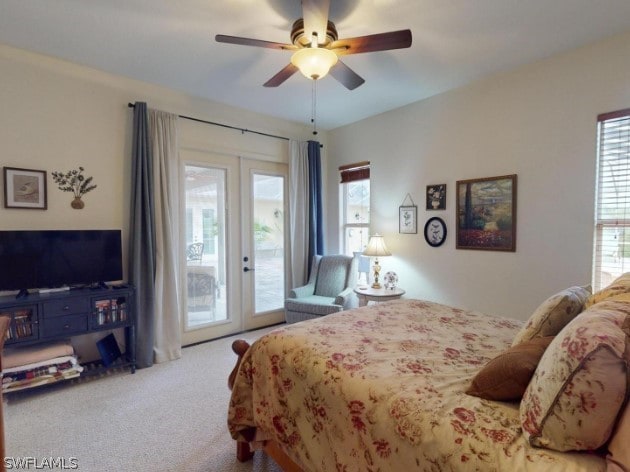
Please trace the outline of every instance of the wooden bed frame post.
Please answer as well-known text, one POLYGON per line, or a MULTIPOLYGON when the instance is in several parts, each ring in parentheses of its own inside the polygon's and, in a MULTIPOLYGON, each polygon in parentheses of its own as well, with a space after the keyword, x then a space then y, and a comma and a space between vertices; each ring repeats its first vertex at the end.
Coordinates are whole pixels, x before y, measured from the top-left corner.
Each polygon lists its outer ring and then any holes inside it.
POLYGON ((236 457, 239 462, 246 462, 252 459, 254 454, 249 445, 249 443, 241 441, 237 441, 236 444, 237 448, 236 457))
MULTIPOLYGON (((243 356, 250 346, 245 340, 240 339, 234 341, 232 344, 232 351, 238 356, 236 364, 229 376, 228 381, 228 386, 230 390, 232 390, 243 356)), ((241 462, 246 462, 252 459, 254 454, 250 447, 248 442, 240 441, 236 441, 237 449, 237 459, 241 462)))
MULTIPOLYGON (((271 457, 284 472, 303 472, 303 469, 294 462, 282 449, 278 444, 271 440, 266 440, 263 449, 266 454, 271 457)), ((229 376, 228 381, 228 388, 232 390, 244 355, 250 346, 247 341, 240 339, 232 342, 232 349, 238 356, 236 364, 229 376)), ((252 459, 254 454, 250 447, 249 442, 236 440, 237 450, 236 455, 239 462, 246 462, 252 459)), ((252 427, 252 434, 254 430, 252 427)))

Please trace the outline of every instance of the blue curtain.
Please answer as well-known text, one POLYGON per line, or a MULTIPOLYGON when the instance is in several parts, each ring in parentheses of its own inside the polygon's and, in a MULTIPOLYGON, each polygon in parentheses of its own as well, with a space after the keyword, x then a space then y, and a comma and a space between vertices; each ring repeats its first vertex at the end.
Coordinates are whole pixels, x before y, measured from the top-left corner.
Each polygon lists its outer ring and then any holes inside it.
MULTIPOLYGON (((151 153, 148 129, 147 103, 137 102, 134 109, 132 145, 132 169, 130 223, 129 272, 129 280, 136 288, 136 362, 138 368, 149 367, 153 364, 154 328, 155 272, 155 247, 153 174, 151 153)), ((126 342, 135 342, 132 338, 126 342)))
POLYGON ((316 141, 308 141, 309 190, 309 261, 312 261, 314 255, 324 255, 323 219, 322 200, 321 158, 320 149, 320 143, 316 141))

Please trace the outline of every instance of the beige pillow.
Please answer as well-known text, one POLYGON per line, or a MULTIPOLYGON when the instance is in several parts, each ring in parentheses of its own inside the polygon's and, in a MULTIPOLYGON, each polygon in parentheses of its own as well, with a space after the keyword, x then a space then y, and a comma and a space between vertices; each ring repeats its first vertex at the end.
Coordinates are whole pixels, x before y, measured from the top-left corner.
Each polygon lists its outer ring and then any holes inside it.
POLYGON ((614 432, 611 440, 608 446, 609 455, 607 456, 608 470, 610 471, 613 464, 621 467, 621 470, 630 471, 630 403, 628 403, 625 408, 614 432))
POLYGON ((617 300, 608 300, 595 305, 575 318, 559 333, 546 350, 524 394, 520 407, 520 417, 524 435, 532 446, 543 447, 560 451, 579 450, 594 450, 604 445, 610 436, 620 409, 626 399, 628 380, 628 362, 626 358, 630 344, 630 324, 627 320, 630 313, 630 303, 617 300))
POLYGON ((590 296, 585 304, 585 309, 599 302, 620 294, 626 293, 630 292, 630 272, 622 274, 609 285, 590 296))
POLYGON ((466 393, 471 395, 490 400, 508 401, 521 399, 545 350, 554 338, 553 336, 535 338, 519 344, 508 349, 490 361, 474 378, 466 393))
POLYGON ((555 336, 576 316, 582 311, 584 304, 590 295, 590 290, 586 287, 574 286, 561 291, 553 295, 543 302, 535 311, 522 329, 518 332, 513 341, 512 346, 527 341, 536 337, 555 336))

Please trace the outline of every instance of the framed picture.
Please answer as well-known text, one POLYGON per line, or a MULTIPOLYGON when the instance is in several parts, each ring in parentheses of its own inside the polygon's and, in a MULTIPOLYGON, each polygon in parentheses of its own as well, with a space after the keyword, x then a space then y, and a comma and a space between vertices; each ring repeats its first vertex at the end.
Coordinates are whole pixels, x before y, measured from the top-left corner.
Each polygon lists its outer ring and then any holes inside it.
POLYGON ((446 184, 439 184, 437 185, 428 185, 426 188, 426 210, 446 210, 446 184))
POLYGON ((6 167, 4 167, 4 204, 5 208, 29 209, 34 209, 47 210, 47 200, 46 187, 47 175, 46 171, 6 167))
POLYGON ((456 249, 473 249, 516 252, 516 210, 517 178, 516 174, 494 177, 457 181, 457 206, 456 249))
POLYGON ((399 233, 413 234, 417 233, 417 206, 414 205, 410 206, 399 206, 399 233))
POLYGON ((426 241, 429 245, 433 247, 437 247, 441 246, 444 242, 446 238, 447 232, 446 224, 441 218, 437 217, 431 217, 426 223, 424 229, 424 236, 426 241))

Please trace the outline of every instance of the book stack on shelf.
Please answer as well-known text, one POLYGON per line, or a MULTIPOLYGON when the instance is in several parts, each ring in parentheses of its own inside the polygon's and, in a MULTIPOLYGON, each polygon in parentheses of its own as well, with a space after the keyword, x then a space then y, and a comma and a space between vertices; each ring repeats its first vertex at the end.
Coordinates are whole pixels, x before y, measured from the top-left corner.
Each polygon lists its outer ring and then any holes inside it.
POLYGON ((32 309, 25 309, 23 310, 19 310, 15 312, 14 318, 7 333, 7 340, 29 337, 33 335, 32 320, 32 309))
POLYGON ((124 298, 120 298, 118 299, 114 299, 100 300, 96 302, 97 322, 99 326, 100 326, 112 323, 116 323, 127 320, 127 306, 124 298))
POLYGON ((82 373, 83 367, 79 365, 73 348, 67 341, 43 346, 37 346, 17 349, 5 348, 3 355, 2 390, 5 393, 21 390, 77 377, 82 373))

